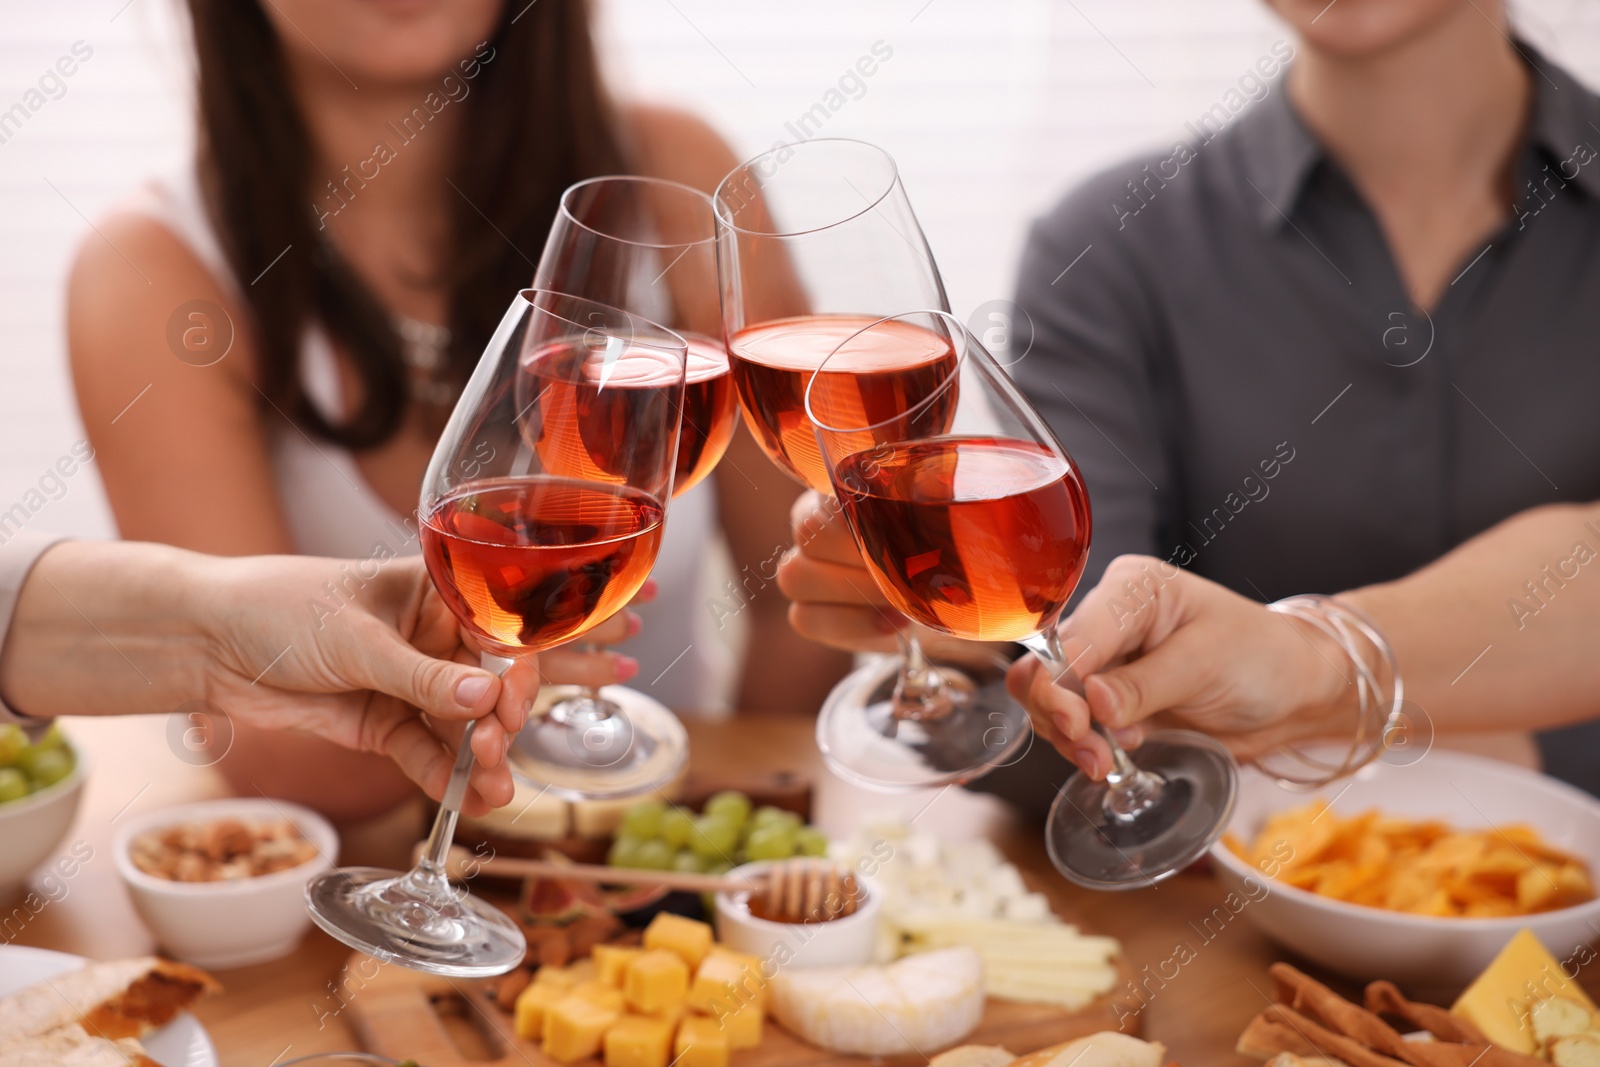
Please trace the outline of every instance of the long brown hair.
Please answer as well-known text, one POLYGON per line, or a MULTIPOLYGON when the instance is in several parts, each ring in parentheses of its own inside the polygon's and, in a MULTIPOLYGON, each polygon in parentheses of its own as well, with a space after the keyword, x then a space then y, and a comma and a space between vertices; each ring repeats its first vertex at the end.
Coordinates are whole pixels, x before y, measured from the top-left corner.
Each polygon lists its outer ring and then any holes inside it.
MULTIPOLYGON (((318 230, 311 137, 293 96, 280 43, 258 0, 189 0, 198 65, 199 161, 202 192, 229 262, 248 299, 261 355, 260 387, 265 396, 310 433, 358 450, 382 444, 399 429, 409 404, 408 380, 396 327, 370 290, 318 230), (297 368, 303 329, 314 320, 347 352, 361 380, 360 404, 342 423, 325 419, 305 394, 297 368)), ((479 48, 469 93, 449 106, 465 108, 461 144, 451 174, 451 246, 441 279, 448 289, 450 341, 441 380, 455 387, 464 382, 513 295, 528 284, 562 190, 574 180, 624 170, 614 120, 601 83, 584 0, 539 0, 514 17, 509 3, 487 50, 479 48)))

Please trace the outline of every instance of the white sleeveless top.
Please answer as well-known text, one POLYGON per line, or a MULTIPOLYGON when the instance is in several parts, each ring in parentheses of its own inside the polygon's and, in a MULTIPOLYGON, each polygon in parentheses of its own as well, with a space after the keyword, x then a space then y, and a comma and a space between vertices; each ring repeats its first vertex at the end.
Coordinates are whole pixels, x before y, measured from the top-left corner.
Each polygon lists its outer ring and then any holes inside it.
MULTIPOLYGON (((710 710, 720 694, 721 679, 728 669, 726 648, 714 633, 704 582, 705 565, 717 534, 715 485, 708 479, 671 503, 653 578, 660 588, 655 602, 635 609, 645 620, 641 633, 618 648, 640 662, 640 674, 627 684, 678 710, 710 710)), ((413 554, 420 550, 415 531, 415 513, 403 517, 386 504, 365 481, 352 453, 336 444, 314 440, 279 413, 268 420, 275 483, 297 553, 351 559, 413 554)), ((149 184, 124 206, 153 218, 180 239, 242 307, 247 305, 206 213, 193 168, 149 184)), ((319 325, 308 327, 299 355, 299 371, 309 399, 327 418, 338 419, 343 411, 341 384, 333 348, 319 325)))

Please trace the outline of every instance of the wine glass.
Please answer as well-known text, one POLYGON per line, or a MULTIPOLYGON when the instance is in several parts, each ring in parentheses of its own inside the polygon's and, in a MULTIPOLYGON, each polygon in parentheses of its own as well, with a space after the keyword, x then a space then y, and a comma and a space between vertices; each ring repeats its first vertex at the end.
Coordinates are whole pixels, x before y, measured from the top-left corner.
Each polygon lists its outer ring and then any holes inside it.
MULTIPOLYGON (((710 197, 696 189, 664 180, 631 176, 607 176, 579 182, 564 192, 535 275, 535 286, 603 302, 671 328, 687 340, 688 358, 673 495, 680 495, 708 476, 725 451, 737 426, 737 407, 721 330, 716 268, 714 216, 710 197)), ((603 692, 599 687, 555 687, 540 696, 545 716, 575 724, 611 720, 619 709, 636 716, 671 714, 649 695, 616 685, 603 692)), ((555 768, 519 734, 509 754, 518 772, 552 792, 573 799, 625 795, 631 784, 626 776, 609 776, 602 781, 603 793, 577 792, 561 768, 555 768)), ((593 789, 593 778, 581 784, 593 789)))
MULTIPOLYGON (((1088 496, 1074 462, 995 360, 957 319, 940 309, 887 317, 846 338, 811 377, 805 400, 821 455, 868 570, 887 599, 908 617, 935 630, 972 641, 1019 641, 1036 654, 1057 681, 1082 693, 1082 684, 1063 655, 1056 626, 1084 569, 1090 542, 1091 516, 1088 496), (945 347, 940 379, 901 411, 879 419, 838 383, 859 364, 909 332, 914 331, 945 347)), ((1068 880, 1099 889, 1125 889, 1151 884, 1194 862, 1217 840, 1231 812, 1237 787, 1237 770, 1225 747, 1207 736, 1186 731, 1155 732, 1132 754, 1122 749, 1101 723, 1092 724, 1112 752, 1113 766, 1103 783, 1078 772, 1067 780, 1053 803, 1045 832, 1051 860, 1068 880)))
MULTIPOLYGON (((731 171, 715 192, 724 331, 744 419, 767 455, 796 480, 826 495, 833 491, 805 407, 805 388, 812 374, 840 344, 880 318, 908 308, 949 306, 941 279, 890 155, 875 146, 849 139, 819 138, 775 148, 731 171)), ((871 789, 905 790, 966 781, 1018 755, 1030 737, 1025 713, 1004 692, 1005 660, 982 650, 932 663, 911 630, 901 630, 899 657, 874 657, 836 686, 818 716, 817 741, 825 761, 839 775, 871 789)), ((875 332, 877 348, 834 363, 856 405, 874 422, 902 410, 943 377, 951 352, 921 330, 875 332)))
MULTIPOLYGON (((574 639, 620 610, 642 586, 655 560, 675 469, 686 356, 686 343, 673 332, 616 308, 560 294, 525 289, 504 316, 444 429, 424 479, 419 510, 421 543, 429 574, 447 606, 483 650, 484 666, 502 673, 515 658, 574 639)), ((526 946, 519 928, 504 913, 449 884, 444 867, 472 766, 471 723, 462 739, 447 791, 417 867, 405 874, 376 868, 337 868, 312 879, 305 891, 316 924, 336 938, 375 957, 434 973, 471 977, 502 973, 521 963, 526 946)), ((628 775, 652 785, 667 782, 683 767, 682 726, 668 713, 669 724, 623 716, 584 727, 542 720, 536 732, 542 745, 561 752, 576 775, 628 775), (602 763, 596 767, 589 728, 601 732, 602 763)))

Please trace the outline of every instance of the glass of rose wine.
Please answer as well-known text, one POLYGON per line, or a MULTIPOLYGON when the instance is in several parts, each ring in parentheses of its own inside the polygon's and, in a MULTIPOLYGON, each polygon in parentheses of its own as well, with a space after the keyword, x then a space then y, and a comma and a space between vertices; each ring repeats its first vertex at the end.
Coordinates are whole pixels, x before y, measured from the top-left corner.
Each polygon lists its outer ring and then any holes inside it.
MULTIPOLYGON (((678 497, 710 475, 726 449, 737 425, 737 406, 721 329, 716 267, 714 214, 710 197, 688 186, 643 176, 607 176, 576 183, 564 192, 535 275, 535 286, 602 302, 667 326, 686 339, 688 358, 673 494, 678 497)), ((551 687, 540 695, 539 718, 513 742, 510 757, 518 772, 553 793, 575 799, 628 795, 651 786, 626 773, 592 774, 607 757, 625 758, 624 737, 609 726, 615 722, 652 720, 660 737, 687 760, 687 738, 668 708, 645 694, 618 685, 606 689, 551 687), (563 742, 549 752, 544 718, 583 730, 589 756, 581 766, 572 766, 563 742)), ((609 416, 598 410, 546 429, 604 434, 609 416)), ((595 396, 599 406, 625 402, 627 394, 615 390, 595 396)), ((566 445, 575 459, 592 451, 581 438, 566 445)), ((592 462, 587 472, 602 479, 609 475, 592 462)))
MULTIPOLYGON (((949 306, 941 279, 891 156, 875 146, 848 139, 819 138, 776 148, 732 170, 715 192, 724 333, 744 419, 766 454, 795 480, 828 496, 833 489, 805 408, 806 384, 830 354, 883 316, 909 308, 949 306)), ((900 656, 871 658, 835 688, 818 716, 817 743, 834 772, 870 789, 903 790, 967 781, 1019 755, 1029 736, 1025 714, 1004 691, 1005 660, 980 648, 956 658, 929 659, 913 629, 900 629, 900 656)), ((954 354, 946 340, 911 324, 879 330, 831 364, 829 386, 870 424, 904 410, 945 379, 954 354)))
MULTIPOLYGON (((642 586, 655 560, 675 471, 686 359, 686 342, 672 331, 612 306, 537 289, 520 293, 496 331, 448 421, 425 476, 418 514, 424 558, 439 595, 483 653, 485 667, 502 672, 514 659, 574 639, 620 610, 642 586), (615 392, 621 402, 597 406, 597 395, 615 392), (607 412, 603 423, 585 417, 598 406, 607 412), (575 440, 586 446, 581 461, 569 448, 575 440)), ((312 880, 306 890, 307 906, 318 925, 337 939, 377 958, 448 976, 501 974, 522 962, 526 944, 518 927, 504 913, 450 884, 444 866, 473 763, 470 742, 475 723, 464 734, 447 791, 417 867, 405 874, 376 868, 336 868, 312 880)), ((665 783, 682 767, 676 752, 645 723, 623 718, 611 728, 625 739, 622 757, 609 750, 593 774, 630 773, 665 783)), ((547 723, 549 746, 561 745, 579 766, 592 751, 580 729, 547 723)))
MULTIPOLYGON (((845 339, 809 379, 806 408, 838 501, 871 576, 893 607, 932 630, 974 642, 1020 642, 1037 655, 1058 683, 1083 691, 1062 651, 1056 626, 1083 572, 1090 544, 1091 516, 1088 496, 1075 464, 1002 368, 961 323, 942 309, 885 317, 845 339), (891 343, 897 345, 908 330, 927 336, 945 352, 937 381, 900 411, 878 418, 835 380, 891 343)), ((1103 783, 1078 772, 1067 780, 1052 806, 1046 832, 1050 857, 1065 878, 1098 889, 1125 889, 1151 884, 1195 861, 1218 838, 1232 810, 1237 774, 1227 750, 1212 738, 1185 731, 1157 732, 1129 753, 1100 724, 1095 727, 1112 752, 1113 766, 1103 783)))

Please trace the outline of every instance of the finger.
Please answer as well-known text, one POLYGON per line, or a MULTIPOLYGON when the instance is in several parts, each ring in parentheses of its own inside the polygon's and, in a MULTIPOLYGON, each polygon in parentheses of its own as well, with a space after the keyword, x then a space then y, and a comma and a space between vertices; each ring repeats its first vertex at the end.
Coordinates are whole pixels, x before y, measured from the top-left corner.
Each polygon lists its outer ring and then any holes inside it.
POLYGON ((1171 638, 1144 655, 1128 663, 1098 672, 1085 679, 1085 691, 1093 717, 1113 728, 1129 726, 1148 716, 1195 703, 1215 675, 1215 646, 1209 646, 1205 638, 1193 636, 1192 629, 1177 631, 1171 638))
POLYGON ((894 634, 903 618, 894 613, 877 610, 871 607, 828 604, 791 603, 788 610, 789 623, 795 632, 810 640, 847 651, 878 652, 893 652, 899 646, 894 634))
POLYGON ((625 609, 618 612, 605 621, 586 632, 572 644, 597 644, 602 645, 619 644, 642 630, 643 622, 639 615, 629 610, 625 609))
MULTIPOLYGON (((830 498, 822 508, 812 510, 793 524, 794 547, 809 558, 836 563, 858 569, 863 567, 859 547, 836 503, 830 498)), ((794 514, 799 514, 799 503, 794 514)))
POLYGON ((639 671, 639 662, 621 653, 608 650, 591 652, 569 644, 548 650, 539 655, 538 674, 542 683, 601 687, 606 685, 619 684, 635 677, 639 671))
POLYGON ((380 751, 390 759, 433 800, 442 802, 454 762, 453 751, 413 713, 404 713, 404 717, 390 729, 380 751))
POLYGON ((1183 574, 1173 565, 1153 557, 1122 556, 1113 560, 1096 586, 1087 593, 1060 629, 1063 652, 1081 678, 1089 675, 1148 646, 1174 623, 1183 574))
POLYGON ((540 656, 532 654, 518 658, 501 676, 502 687, 495 714, 509 735, 514 736, 525 725, 539 690, 540 682, 540 656))
POLYGON ((501 686, 497 677, 487 670, 449 660, 436 659, 419 652, 386 625, 373 618, 366 624, 341 630, 353 639, 353 650, 346 647, 342 673, 356 686, 387 694, 440 719, 461 721, 480 718, 494 710, 501 686))
POLYGON ((850 566, 809 557, 803 553, 792 551, 786 554, 778 569, 778 587, 792 601, 843 604, 864 604, 887 605, 888 601, 876 582, 861 565, 850 566))
POLYGON ((471 791, 475 793, 486 810, 502 807, 511 802, 514 792, 514 786, 508 765, 503 764, 492 769, 480 763, 474 765, 469 780, 471 791))
POLYGON ((653 579, 647 579, 631 600, 630 604, 647 604, 655 600, 659 591, 659 584, 653 579))

